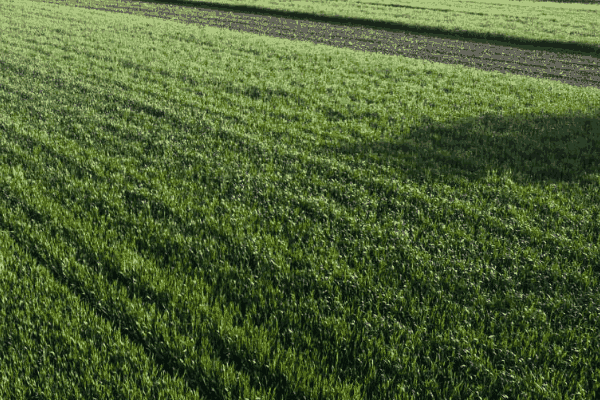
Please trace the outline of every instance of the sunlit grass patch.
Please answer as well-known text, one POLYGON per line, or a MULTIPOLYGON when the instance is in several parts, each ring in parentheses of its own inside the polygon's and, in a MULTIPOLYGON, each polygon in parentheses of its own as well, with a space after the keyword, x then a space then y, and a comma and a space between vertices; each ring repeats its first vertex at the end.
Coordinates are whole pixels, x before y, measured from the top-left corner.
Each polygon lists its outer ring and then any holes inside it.
POLYGON ((0 398, 288 398, 466 398, 471 397, 588 398, 600 388, 594 379, 597 347, 600 180, 599 149, 600 91, 555 82, 315 45, 147 18, 31 2, 0 3, 0 314, 0 398))

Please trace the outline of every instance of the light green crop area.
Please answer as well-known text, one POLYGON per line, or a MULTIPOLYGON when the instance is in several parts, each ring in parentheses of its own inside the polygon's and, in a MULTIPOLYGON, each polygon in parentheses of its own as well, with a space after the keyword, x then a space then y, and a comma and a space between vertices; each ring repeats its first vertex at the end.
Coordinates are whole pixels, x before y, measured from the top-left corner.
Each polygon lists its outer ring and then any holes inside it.
POLYGON ((599 370, 600 268, 600 91, 551 81, 311 44, 131 15, 27 1, 0 2, 0 399, 348 399, 591 398, 600 391, 599 370))
POLYGON ((501 35, 507 38, 517 38, 556 41, 566 43, 582 43, 600 46, 600 5, 586 4, 570 4, 546 2, 478 0, 451 1, 415 0, 400 1, 396 0, 333 0, 325 2, 318 0, 289 1, 281 0, 210 0, 210 3, 220 4, 247 5, 282 11, 305 12, 326 16, 368 19, 432 28, 442 28, 459 33, 468 32, 501 35))

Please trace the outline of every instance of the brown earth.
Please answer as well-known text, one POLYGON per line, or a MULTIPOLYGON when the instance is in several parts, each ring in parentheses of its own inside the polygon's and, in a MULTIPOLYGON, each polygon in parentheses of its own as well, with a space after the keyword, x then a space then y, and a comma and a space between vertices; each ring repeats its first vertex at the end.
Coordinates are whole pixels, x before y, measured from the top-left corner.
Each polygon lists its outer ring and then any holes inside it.
MULTIPOLYGON (((456 64, 491 71, 506 72, 538 78, 552 79, 575 86, 600 88, 600 57, 573 52, 555 51, 533 47, 527 48, 493 44, 480 40, 468 40, 445 38, 429 34, 419 34, 366 27, 361 27, 277 16, 184 6, 127 0, 121 0, 116 4, 94 2, 92 6, 81 3, 76 6, 94 9, 143 15, 167 19, 172 19, 193 24, 206 25, 233 30, 295 40, 303 40, 343 48, 423 59, 446 64, 456 64)), ((44 2, 73 5, 73 3, 57 0, 44 2)))

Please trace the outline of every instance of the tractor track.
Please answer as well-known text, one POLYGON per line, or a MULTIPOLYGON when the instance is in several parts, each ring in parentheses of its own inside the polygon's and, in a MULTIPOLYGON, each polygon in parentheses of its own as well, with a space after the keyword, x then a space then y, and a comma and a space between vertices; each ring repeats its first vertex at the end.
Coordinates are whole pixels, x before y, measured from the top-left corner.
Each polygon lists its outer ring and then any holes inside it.
MULTIPOLYGON (((532 47, 527 49, 478 41, 439 37, 439 36, 359 26, 354 26, 287 17, 231 11, 220 9, 206 8, 127 0, 119 0, 117 4, 105 3, 96 3, 92 6, 80 4, 74 6, 93 9, 142 15, 175 20, 191 24, 197 24, 294 40, 300 40, 342 48, 422 59, 447 64, 461 65, 488 71, 494 71, 555 80, 575 86, 600 88, 600 58, 575 52, 554 51, 532 47)), ((44 2, 73 5, 72 3, 59 0, 36 0, 44 2)))

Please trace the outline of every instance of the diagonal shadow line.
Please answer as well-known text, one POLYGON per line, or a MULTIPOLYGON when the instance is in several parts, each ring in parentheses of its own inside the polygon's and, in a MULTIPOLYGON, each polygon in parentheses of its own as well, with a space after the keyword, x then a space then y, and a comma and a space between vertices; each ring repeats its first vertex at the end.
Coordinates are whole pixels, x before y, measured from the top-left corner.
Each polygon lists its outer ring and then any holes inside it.
MULTIPOLYGON (((281 10, 258 6, 225 4, 205 1, 177 0, 140 0, 133 3, 162 4, 192 8, 204 11, 207 9, 238 13, 245 13, 270 17, 282 17, 290 19, 328 23, 353 27, 371 28, 393 32, 404 32, 415 33, 433 38, 443 38, 460 40, 464 42, 482 43, 509 46, 526 50, 542 50, 550 52, 571 54, 578 53, 585 55, 600 56, 600 46, 583 43, 541 39, 531 39, 502 34, 498 34, 486 32, 480 32, 397 22, 384 21, 365 18, 324 15, 301 11, 281 10)), ((68 0, 34 0, 42 2, 73 3, 68 0)), ((87 8, 97 8, 86 6, 80 1, 72 5, 87 8)), ((111 3, 99 3, 99 7, 110 7, 111 3)), ((118 3, 127 3, 131 0, 122 0, 118 3)))
MULTIPOLYGON (((152 18, 171 19, 181 22, 202 26, 206 25, 225 29, 299 41, 306 41, 335 47, 431 61, 451 65, 460 65, 488 71, 508 72, 529 77, 555 80, 575 86, 600 88, 600 76, 595 73, 600 67, 600 58, 587 55, 579 55, 558 49, 543 50, 542 48, 529 46, 526 51, 513 46, 491 44, 483 40, 478 45, 472 41, 437 38, 431 39, 432 35, 360 27, 350 28, 342 25, 304 21, 278 17, 226 12, 199 8, 195 10, 178 6, 171 6, 155 3, 144 3, 122 0, 117 4, 87 0, 85 4, 78 2, 76 6, 104 11, 144 15, 152 18)), ((71 0, 38 0, 36 1, 73 4, 71 0)), ((184 40, 197 44, 197 39, 192 37, 184 40)))
POLYGON ((348 143, 336 148, 337 152, 349 154, 375 164, 386 163, 401 169, 410 178, 416 181, 425 180, 425 170, 438 176, 447 175, 462 177, 471 180, 484 180, 491 169, 514 173, 513 180, 521 184, 538 183, 543 184, 563 182, 574 183, 584 186, 599 184, 592 174, 600 174, 600 111, 589 115, 578 112, 572 112, 566 115, 554 115, 550 114, 507 116, 489 113, 448 124, 436 122, 427 116, 421 117, 421 122, 415 126, 409 127, 410 132, 405 136, 381 140, 371 143, 348 143))

